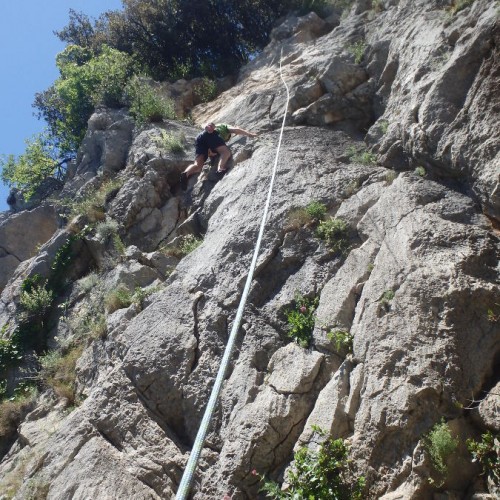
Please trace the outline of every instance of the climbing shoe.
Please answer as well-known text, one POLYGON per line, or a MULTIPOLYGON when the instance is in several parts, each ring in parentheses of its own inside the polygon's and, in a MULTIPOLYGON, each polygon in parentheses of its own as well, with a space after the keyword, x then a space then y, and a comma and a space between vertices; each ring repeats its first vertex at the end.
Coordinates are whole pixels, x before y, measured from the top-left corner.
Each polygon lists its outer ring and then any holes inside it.
POLYGON ((217 170, 216 173, 216 178, 219 180, 223 178, 227 171, 227 169, 223 170, 217 170))
POLYGON ((184 191, 186 191, 188 186, 188 178, 186 173, 181 173, 180 177, 180 181, 181 189, 184 191))

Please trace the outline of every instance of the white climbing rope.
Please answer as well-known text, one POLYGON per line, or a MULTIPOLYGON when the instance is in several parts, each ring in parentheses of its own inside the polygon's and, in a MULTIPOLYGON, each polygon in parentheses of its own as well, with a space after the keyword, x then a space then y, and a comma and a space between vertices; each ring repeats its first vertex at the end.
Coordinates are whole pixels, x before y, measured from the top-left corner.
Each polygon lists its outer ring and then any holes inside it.
POLYGON ((190 490, 197 465, 205 440, 206 436, 221 390, 222 385, 227 371, 242 318, 244 308, 246 303, 254 273, 267 219, 273 187, 277 169, 279 154, 289 102, 289 89, 282 75, 281 54, 280 61, 280 77, 286 89, 286 104, 271 178, 266 202, 258 236, 252 260, 246 282, 232 328, 210 398, 197 434, 189 459, 176 495, 176 500, 185 500, 190 490))

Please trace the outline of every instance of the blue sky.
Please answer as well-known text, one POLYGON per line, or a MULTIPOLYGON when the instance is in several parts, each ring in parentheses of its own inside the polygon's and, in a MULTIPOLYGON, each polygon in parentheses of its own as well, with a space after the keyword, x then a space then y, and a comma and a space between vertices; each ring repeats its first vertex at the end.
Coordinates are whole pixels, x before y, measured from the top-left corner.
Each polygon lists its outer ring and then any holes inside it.
MULTIPOLYGON (((0 64, 2 69, 0 79, 0 154, 11 154, 18 155, 24 152, 26 140, 44 128, 44 122, 37 120, 33 114, 35 110, 32 106, 35 94, 48 88, 59 77, 55 62, 56 55, 63 50, 64 44, 53 34, 53 30, 60 30, 69 23, 69 8, 96 18, 107 10, 122 10, 122 0, 49 0, 45 2, 40 0, 2 0, 0 6, 0 64)), ((0 211, 8 210, 6 200, 9 190, 0 181, 0 211)))

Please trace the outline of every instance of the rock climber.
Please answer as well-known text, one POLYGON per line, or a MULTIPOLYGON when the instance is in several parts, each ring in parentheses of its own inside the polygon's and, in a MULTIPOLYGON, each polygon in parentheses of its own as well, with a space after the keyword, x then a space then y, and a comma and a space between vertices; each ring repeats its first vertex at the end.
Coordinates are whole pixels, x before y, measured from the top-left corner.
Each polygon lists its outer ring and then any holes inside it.
POLYGON ((249 137, 257 137, 258 134, 247 131, 237 127, 232 127, 225 124, 220 124, 216 126, 213 122, 209 122, 204 126, 204 131, 196 137, 196 155, 194 163, 187 167, 180 177, 180 183, 183 190, 187 189, 188 178, 192 175, 201 171, 206 160, 211 152, 218 154, 220 156, 217 173, 221 178, 226 171, 226 164, 231 156, 231 152, 226 143, 232 135, 241 135, 249 137))

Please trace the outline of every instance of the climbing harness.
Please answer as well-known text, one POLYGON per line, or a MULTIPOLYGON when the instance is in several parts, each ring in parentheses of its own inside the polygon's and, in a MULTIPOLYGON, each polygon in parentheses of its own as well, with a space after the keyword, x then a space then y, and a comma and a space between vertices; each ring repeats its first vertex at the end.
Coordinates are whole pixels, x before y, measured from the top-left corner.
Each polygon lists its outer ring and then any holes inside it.
POLYGON ((241 323, 243 312, 250 289, 264 232, 265 225, 267 221, 270 203, 277 167, 279 155, 288 107, 290 97, 288 87, 282 75, 282 52, 281 50, 280 63, 280 77, 286 89, 286 102, 282 124, 271 178, 266 202, 258 236, 252 260, 246 282, 232 328, 212 391, 185 470, 176 495, 176 500, 185 500, 190 490, 197 465, 205 440, 206 436, 221 390, 224 379, 227 371, 239 328, 241 323))

